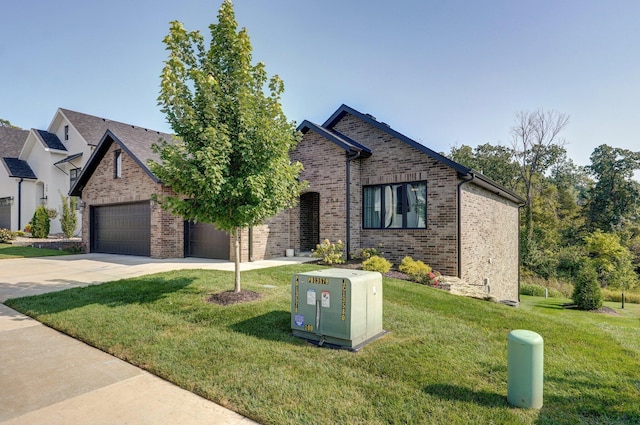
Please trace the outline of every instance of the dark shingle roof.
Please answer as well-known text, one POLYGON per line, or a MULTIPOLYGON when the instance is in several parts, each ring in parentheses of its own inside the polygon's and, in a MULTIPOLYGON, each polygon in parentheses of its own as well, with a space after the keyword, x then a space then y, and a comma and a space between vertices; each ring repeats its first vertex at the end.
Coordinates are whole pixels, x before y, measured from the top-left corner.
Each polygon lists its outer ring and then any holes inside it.
POLYGON ((62 108, 59 108, 60 112, 67 118, 72 126, 76 129, 89 145, 97 146, 103 138, 107 130, 111 130, 114 134, 121 133, 131 134, 132 131, 138 134, 137 138, 145 138, 151 134, 155 134, 156 140, 158 136, 167 134, 150 130, 140 127, 91 115, 62 108))
POLYGON ((23 147, 29 133, 29 131, 10 127, 0 127, 0 157, 9 157, 14 158, 18 157, 23 147))
POLYGON ((26 161, 15 158, 8 158, 4 157, 6 158, 2 158, 3 163, 8 172, 9 177, 21 178, 32 179, 37 179, 35 174, 29 165, 26 161))
POLYGON ((36 135, 38 136, 47 148, 52 149, 63 151, 67 150, 63 143, 60 140, 57 135, 44 130, 35 130, 36 135))

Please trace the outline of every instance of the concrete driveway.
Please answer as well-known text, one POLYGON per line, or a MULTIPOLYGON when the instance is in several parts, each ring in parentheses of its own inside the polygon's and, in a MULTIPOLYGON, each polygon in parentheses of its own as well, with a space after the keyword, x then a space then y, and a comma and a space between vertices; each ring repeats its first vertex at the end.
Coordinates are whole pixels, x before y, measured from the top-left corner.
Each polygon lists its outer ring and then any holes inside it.
MULTIPOLYGON (((184 269, 234 270, 234 264, 228 261, 193 258, 163 259, 159 260, 146 257, 107 254, 81 254, 62 256, 0 260, 0 303, 8 299, 57 291, 74 287, 98 284, 110 281, 166 271, 184 269)), ((284 257, 278 259, 241 263, 241 271, 305 262, 313 259, 306 257, 284 257)))
MULTIPOLYGON (((165 381, 145 371, 45 326, 5 306, 0 304, 0 405, 0 425, 55 424, 208 424, 247 425, 255 422, 165 381)), ((233 264, 225 261, 191 259, 153 260, 149 258, 100 254, 0 260, 0 302, 12 298, 55 291, 163 271, 182 269, 204 269, 233 270, 233 264)), ((304 262, 308 258, 285 258, 242 264, 243 270, 304 262)))

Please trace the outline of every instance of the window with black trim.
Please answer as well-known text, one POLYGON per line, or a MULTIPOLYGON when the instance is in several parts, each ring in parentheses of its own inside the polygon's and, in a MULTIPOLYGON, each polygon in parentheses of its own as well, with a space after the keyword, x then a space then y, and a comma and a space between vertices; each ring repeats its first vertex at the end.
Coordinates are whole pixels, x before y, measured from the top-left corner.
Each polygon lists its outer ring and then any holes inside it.
POLYGON ((363 190, 363 227, 367 229, 386 229, 390 228, 421 229, 426 228, 426 203, 427 187, 426 182, 417 182, 366 186, 363 190))
POLYGON ((69 140, 69 127, 70 126, 66 125, 64 127, 64 141, 69 140))
POLYGON ((122 151, 117 149, 114 153, 114 178, 121 178, 122 176, 122 151))
POLYGON ((72 187, 79 176, 81 171, 81 168, 74 168, 69 171, 70 181, 70 188, 72 187))

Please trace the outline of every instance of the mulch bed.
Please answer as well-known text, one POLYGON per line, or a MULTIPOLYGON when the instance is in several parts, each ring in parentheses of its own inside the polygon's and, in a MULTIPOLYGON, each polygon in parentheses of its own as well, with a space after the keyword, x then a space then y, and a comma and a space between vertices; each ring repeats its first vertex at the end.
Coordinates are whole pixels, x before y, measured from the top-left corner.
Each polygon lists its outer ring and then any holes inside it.
MULTIPOLYGON (((613 309, 609 307, 605 306, 602 306, 601 308, 594 310, 590 310, 589 312, 601 314, 607 314, 615 316, 620 316, 620 314, 613 309)), ((577 309, 577 306, 574 304, 566 304, 562 306, 566 309, 577 309)))
POLYGON ((262 295, 257 292, 246 290, 242 290, 237 293, 233 291, 226 291, 214 294, 209 297, 207 301, 212 303, 225 306, 234 304, 254 301, 260 299, 262 295))

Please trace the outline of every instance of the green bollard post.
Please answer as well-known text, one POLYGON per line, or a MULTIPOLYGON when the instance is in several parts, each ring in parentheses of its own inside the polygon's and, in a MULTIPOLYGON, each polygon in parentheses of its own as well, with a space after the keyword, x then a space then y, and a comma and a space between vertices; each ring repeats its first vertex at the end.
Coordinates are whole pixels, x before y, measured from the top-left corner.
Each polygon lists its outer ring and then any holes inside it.
POLYGON ((537 333, 526 330, 512 330, 508 336, 508 393, 507 400, 512 406, 539 409, 543 404, 543 338, 537 333))

